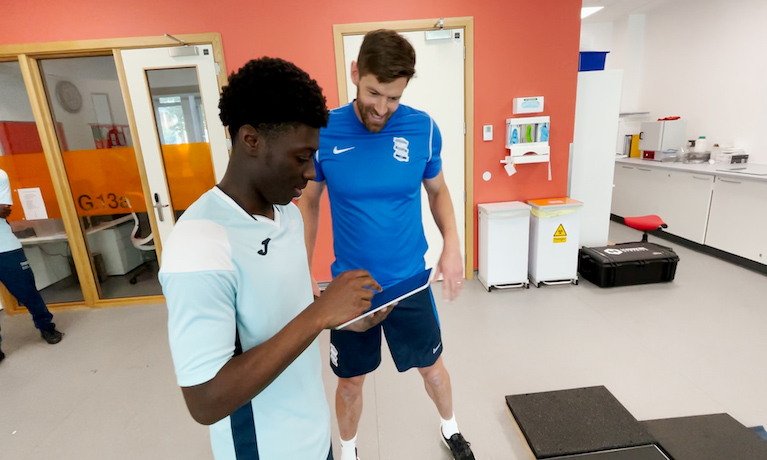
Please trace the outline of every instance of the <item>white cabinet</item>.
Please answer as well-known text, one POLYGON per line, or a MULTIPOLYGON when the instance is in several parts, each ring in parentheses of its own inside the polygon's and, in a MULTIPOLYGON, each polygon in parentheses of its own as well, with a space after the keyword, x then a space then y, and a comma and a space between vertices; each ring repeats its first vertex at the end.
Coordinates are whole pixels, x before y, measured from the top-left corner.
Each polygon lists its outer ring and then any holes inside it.
POLYGON ((745 179, 739 179, 717 177, 713 185, 713 193, 705 241, 706 245, 752 260, 765 264, 767 260, 767 241, 764 237, 767 226, 767 182, 762 182, 745 179))
POLYGON ((636 165, 616 164, 615 168, 613 196, 611 209, 612 213, 622 217, 637 216, 660 213, 659 205, 664 195, 661 189, 664 182, 664 173, 656 168, 636 165))
POLYGON ((615 184, 613 195, 612 213, 622 217, 650 215, 659 215, 668 225, 666 232, 703 244, 704 242, 714 175, 669 170, 651 166, 618 164, 615 169, 615 184))
POLYGON ((636 166, 630 165, 616 164, 614 174, 614 183, 611 206, 611 213, 623 217, 631 216, 635 215, 638 204, 638 195, 641 189, 641 185, 638 181, 638 176, 636 170, 636 166))
POLYGON ((134 225, 132 220, 113 227, 88 234, 88 243, 92 253, 100 253, 103 258, 107 274, 111 276, 116 275, 123 275, 131 271, 143 262, 143 253, 132 245, 130 235, 134 225))
POLYGON ((23 246, 24 251, 31 268, 34 274, 36 290, 41 290, 71 275, 72 272, 67 255, 69 250, 68 243, 65 241, 41 244, 27 245, 23 246))
POLYGON ((669 225, 665 232, 767 265, 767 238, 762 237, 767 228, 767 182, 746 176, 738 177, 716 175, 715 171, 695 172, 680 170, 684 166, 659 167, 647 162, 637 163, 617 162, 615 167, 613 196, 611 212, 621 217, 657 214, 669 225))
POLYGON ((663 197, 660 203, 658 215, 667 223, 668 227, 665 231, 700 244, 704 244, 714 178, 712 175, 700 174, 678 171, 666 171, 666 179, 662 189, 663 197))

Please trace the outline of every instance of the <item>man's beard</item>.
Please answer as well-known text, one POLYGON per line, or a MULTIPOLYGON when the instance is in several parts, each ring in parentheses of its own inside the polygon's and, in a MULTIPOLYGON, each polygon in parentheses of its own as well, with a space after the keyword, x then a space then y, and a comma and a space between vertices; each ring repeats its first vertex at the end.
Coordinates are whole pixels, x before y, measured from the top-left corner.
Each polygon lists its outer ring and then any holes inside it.
POLYGON ((356 101, 362 123, 366 128, 369 131, 373 133, 379 133, 386 125, 392 114, 393 113, 387 113, 380 121, 372 122, 371 116, 376 114, 373 106, 365 106, 360 103, 359 96, 356 101))

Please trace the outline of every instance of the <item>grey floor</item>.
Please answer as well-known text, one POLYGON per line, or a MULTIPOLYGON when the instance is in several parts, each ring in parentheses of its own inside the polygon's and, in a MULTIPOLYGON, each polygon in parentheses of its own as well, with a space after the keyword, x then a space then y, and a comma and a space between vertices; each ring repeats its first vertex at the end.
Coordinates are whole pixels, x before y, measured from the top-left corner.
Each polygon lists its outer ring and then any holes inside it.
MULTIPOLYGON (((767 425, 767 333, 767 277, 675 245, 681 259, 674 283, 600 290, 584 280, 579 286, 547 286, 537 289, 486 292, 477 281, 468 282, 462 298, 452 303, 437 301, 443 328, 446 365, 451 372, 457 420, 479 459, 526 459, 528 454, 505 410, 504 395, 604 384, 639 420, 727 412, 746 426, 767 425)), ((63 342, 52 347, 41 341, 28 317, 2 315, 3 349, 8 356, 0 366, 0 460, 58 459, 62 460, 211 459, 206 428, 196 425, 188 415, 174 379, 165 330, 166 312, 163 305, 59 312, 55 320, 67 334, 63 342)), ((387 354, 380 369, 368 378, 358 444, 361 460, 450 459, 438 437, 438 417, 415 370, 399 375, 387 354)), ((637 240, 639 233, 612 223, 610 239, 617 242, 637 240)), ((330 402, 336 385, 328 367, 324 376, 330 402)), ((321 336, 323 352, 327 354, 327 332, 321 336)))
MULTIPOLYGON (((162 295, 162 288, 157 278, 158 268, 156 260, 150 260, 124 275, 108 276, 106 280, 100 283, 101 293, 101 299, 116 299, 129 297, 162 295), (130 279, 136 275, 136 284, 131 284, 130 279)), ((69 276, 39 291, 47 304, 83 301, 82 291, 76 276, 69 276)))

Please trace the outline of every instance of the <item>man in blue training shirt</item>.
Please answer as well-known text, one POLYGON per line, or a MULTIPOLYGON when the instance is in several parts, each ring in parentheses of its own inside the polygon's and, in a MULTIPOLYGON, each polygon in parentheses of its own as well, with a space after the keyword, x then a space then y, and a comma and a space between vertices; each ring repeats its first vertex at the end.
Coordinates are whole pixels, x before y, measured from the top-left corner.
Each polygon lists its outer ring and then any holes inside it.
MULTIPOLYGON (((351 66, 352 81, 357 87, 357 97, 352 103, 331 112, 327 129, 321 130, 319 150, 315 156, 316 180, 308 185, 299 204, 304 220, 308 255, 311 263, 318 226, 320 197, 327 186, 331 207, 335 259, 331 268, 334 277, 346 270, 364 268, 385 288, 424 270, 427 245, 422 224, 420 192, 422 183, 428 194, 431 211, 444 240, 444 248, 435 271, 436 276, 443 275, 443 297, 451 301, 460 294, 464 273, 452 203, 441 169, 441 137, 439 129, 428 114, 399 103, 402 93, 415 72, 415 51, 405 38, 393 31, 379 30, 366 34, 357 59, 351 66)), ((456 459, 475 459, 470 447, 458 429, 453 412, 450 378, 441 358, 442 340, 434 302, 429 289, 400 302, 380 325, 365 332, 331 331, 331 365, 339 380, 336 396, 336 409, 342 444, 342 460, 355 460, 357 430, 362 410, 362 389, 366 374, 376 369, 381 361, 381 332, 385 334, 398 371, 403 372, 414 367, 421 373, 428 393, 440 413, 442 437, 456 459)), ((314 282, 315 296, 320 291, 314 282)))
MULTIPOLYGON (((314 301, 304 242, 303 224, 298 208, 291 202, 316 175, 312 158, 319 145, 319 129, 327 124, 328 111, 319 85, 298 67, 281 59, 263 58, 251 61, 231 76, 220 100, 221 118, 232 137, 232 153, 225 176, 218 185, 201 196, 179 219, 165 245, 159 277, 167 300, 169 341, 178 382, 192 417, 199 423, 210 425, 211 445, 216 460, 332 460, 329 411, 321 377, 321 362, 317 337, 321 330, 338 326, 368 309, 374 291, 382 288, 364 269, 340 273, 320 299, 314 301)), ((356 330, 364 330, 387 316, 384 310, 354 324, 356 330)))

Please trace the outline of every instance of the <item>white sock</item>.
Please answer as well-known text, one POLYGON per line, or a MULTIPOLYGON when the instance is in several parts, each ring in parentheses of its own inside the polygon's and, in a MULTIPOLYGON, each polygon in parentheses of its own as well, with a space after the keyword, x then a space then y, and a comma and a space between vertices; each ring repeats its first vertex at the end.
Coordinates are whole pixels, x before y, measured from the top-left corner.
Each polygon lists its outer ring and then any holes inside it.
POLYGON ((453 435, 459 432, 457 423, 455 419, 455 415, 453 414, 452 418, 449 420, 442 419, 440 416, 441 422, 441 429, 444 437, 448 439, 453 435))
POLYGON ((341 438, 341 460, 357 460, 356 451, 356 444, 357 434, 351 439, 346 441, 341 438))

